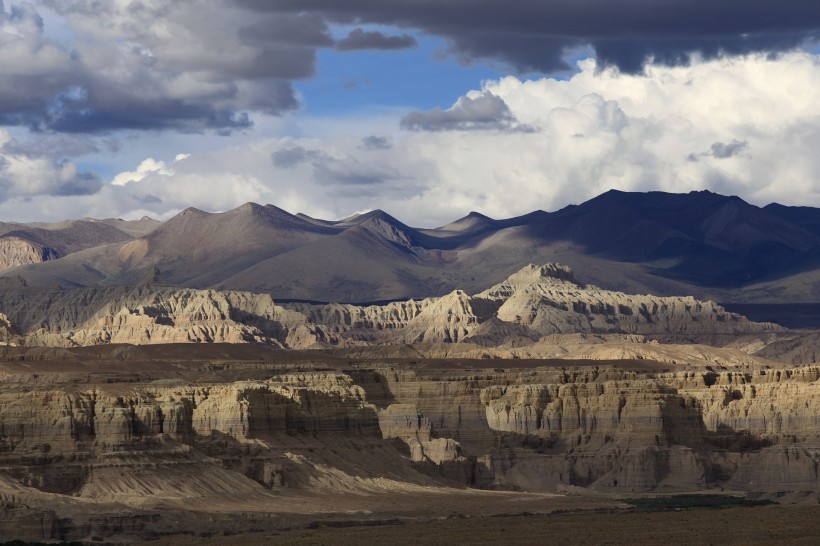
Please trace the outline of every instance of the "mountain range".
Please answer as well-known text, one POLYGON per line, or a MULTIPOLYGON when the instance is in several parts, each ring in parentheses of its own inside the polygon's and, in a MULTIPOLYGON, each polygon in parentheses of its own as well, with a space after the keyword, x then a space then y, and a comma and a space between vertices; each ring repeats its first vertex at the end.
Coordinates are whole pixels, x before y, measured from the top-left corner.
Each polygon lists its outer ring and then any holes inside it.
POLYGON ((147 273, 175 286, 268 293, 278 301, 365 302, 439 296, 460 288, 472 294, 501 281, 528 263, 559 262, 573 267, 579 280, 608 289, 660 295, 690 295, 727 302, 793 302, 820 301, 820 209, 773 204, 760 208, 740 199, 705 191, 677 194, 659 192, 631 193, 612 190, 588 201, 553 212, 538 211, 501 221, 476 212, 436 229, 413 228, 378 209, 334 222, 291 213, 271 205, 248 203, 228 212, 212 213, 190 208, 163 222, 145 218, 136 221, 87 219, 51 224, 0 223, 0 282, 40 287, 60 285, 65 288, 132 284, 147 273))

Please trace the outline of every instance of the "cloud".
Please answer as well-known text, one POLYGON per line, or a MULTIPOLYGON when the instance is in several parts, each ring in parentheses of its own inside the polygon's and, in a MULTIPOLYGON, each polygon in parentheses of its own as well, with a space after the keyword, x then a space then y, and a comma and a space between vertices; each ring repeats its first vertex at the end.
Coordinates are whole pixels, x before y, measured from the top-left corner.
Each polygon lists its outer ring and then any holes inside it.
POLYGON ((315 150, 310 150, 298 145, 294 145, 274 151, 270 156, 274 165, 280 168, 291 168, 304 163, 322 159, 326 157, 325 153, 315 150))
POLYGON ((375 135, 371 135, 361 139, 361 142, 358 148, 365 150, 386 150, 392 148, 393 145, 391 141, 388 137, 375 135))
MULTIPOLYGON (((190 206, 212 211, 227 210, 248 201, 274 204, 287 210, 335 220, 361 209, 384 209, 409 224, 424 227, 440 226, 475 209, 498 219, 526 213, 536 209, 553 210, 586 200, 608 190, 685 192, 705 189, 736 195, 761 206, 771 202, 820 206, 820 137, 820 55, 793 53, 778 56, 758 55, 698 61, 687 67, 649 66, 640 75, 599 68, 593 59, 581 62, 578 73, 568 79, 507 77, 483 83, 482 87, 465 94, 457 113, 434 127, 457 127, 484 119, 490 128, 499 120, 533 128, 528 131, 500 130, 399 130, 401 113, 380 113, 367 117, 296 121, 288 132, 306 137, 257 139, 245 134, 241 143, 213 144, 212 150, 158 167, 162 157, 148 152, 132 163, 137 166, 147 156, 155 160, 133 171, 145 175, 122 186, 106 185, 92 195, 42 196, 27 202, 32 189, 8 191, 0 207, 0 218, 36 220, 89 216, 164 217, 190 206), (484 117, 465 114, 477 100, 484 117), (375 126, 384 141, 372 139, 375 126), (694 153, 698 161, 687 160, 694 153)), ((38 164, 59 173, 61 158, 38 157, 38 164)), ((45 192, 60 186, 58 179, 45 192)))
POLYGON ((710 147, 709 151, 700 153, 692 153, 686 158, 690 161, 697 161, 702 157, 711 157, 717 159, 726 159, 740 155, 748 148, 748 141, 733 139, 730 143, 714 142, 710 147))
POLYGON ((736 139, 728 143, 717 142, 713 143, 710 149, 710 152, 713 157, 720 159, 724 159, 736 156, 742 152, 747 148, 747 142, 742 140, 737 140, 736 139))
POLYGON ((122 129, 197 132, 210 129, 225 133, 252 127, 251 113, 278 115, 295 110, 301 104, 291 83, 315 75, 317 49, 335 45, 324 18, 317 14, 299 13, 258 14, 239 7, 229 0, 149 0, 130 2, 98 2, 94 0, 40 0, 35 3, 0 4, 0 124, 25 126, 40 132, 107 133, 122 129), (66 31, 58 41, 50 31, 64 27, 66 31), (49 15, 45 20, 37 9, 49 15))
MULTIPOLYGON (((399 174, 388 165, 360 161, 354 157, 347 157, 340 159, 325 157, 314 163, 314 178, 319 185, 326 186, 335 186, 338 190, 342 186, 364 186, 381 185, 389 181, 401 178, 399 174)), ((350 190, 344 189, 345 194, 350 190)))
POLYGON ((444 38, 452 55, 466 62, 493 60, 502 62, 521 72, 567 70, 567 52, 589 44, 595 49, 600 67, 615 66, 626 72, 640 72, 646 62, 673 65, 757 51, 783 52, 809 41, 820 41, 820 4, 812 0, 793 0, 774 4, 768 0, 698 0, 659 3, 642 0, 559 0, 547 3, 534 0, 488 1, 442 0, 420 9, 415 1, 253 0, 142 0, 101 2, 97 0, 37 0, 0 5, 0 125, 26 127, 43 133, 106 134, 121 130, 236 133, 246 130, 262 115, 279 116, 301 107, 294 83, 315 76, 318 50, 402 49, 416 45, 415 32, 444 38), (336 42, 329 29, 334 23, 354 27, 347 36, 336 42))
POLYGON ((394 36, 389 36, 377 31, 366 31, 361 28, 356 28, 349 32, 347 36, 336 43, 336 49, 340 51, 367 50, 397 50, 417 47, 418 43, 413 36, 406 34, 394 36))
POLYGON ((438 108, 425 112, 412 112, 401 119, 401 126, 408 130, 442 131, 457 130, 461 131, 478 130, 508 130, 516 127, 516 120, 504 100, 488 91, 460 97, 453 106, 446 110, 438 108))
POLYGON ((807 41, 816 41, 820 35, 820 4, 813 0, 793 0, 778 3, 767 0, 699 0, 660 2, 641 0, 556 0, 549 2, 537 0, 477 0, 467 3, 460 0, 445 0, 426 4, 422 10, 415 0, 359 0, 348 2, 317 0, 308 3, 298 0, 236 0, 239 5, 266 13, 311 13, 337 23, 373 24, 409 28, 446 38, 455 54, 468 61, 478 59, 499 59, 523 72, 550 72, 566 69, 565 53, 569 49, 591 43, 601 64, 618 66, 622 71, 638 72, 649 58, 661 64, 676 65, 689 62, 693 53, 708 59, 724 54, 740 54, 789 50, 807 41))
POLYGON ((5 130, 0 130, 0 202, 16 198, 29 198, 33 196, 50 195, 62 196, 89 195, 96 193, 103 185, 97 174, 80 170, 76 164, 70 161, 28 149, 24 143, 20 143, 5 130))
POLYGON ((271 153, 272 162, 277 168, 291 170, 301 165, 310 165, 312 174, 312 181, 321 186, 366 186, 383 184, 387 181, 402 178, 391 166, 369 160, 360 160, 356 155, 357 150, 390 150, 389 141, 370 136, 371 142, 376 143, 372 149, 360 146, 348 151, 342 155, 333 155, 323 150, 314 148, 310 149, 297 144, 291 143, 271 153))
MULTIPOLYGON (((164 161, 158 161, 152 158, 147 158, 138 165, 135 171, 127 171, 119 173, 112 179, 111 184, 119 186, 123 186, 130 183, 138 182, 150 175, 159 175, 167 177, 173 176, 175 172, 171 166, 167 165, 164 161)), ((178 154, 173 163, 186 159, 190 155, 184 154, 178 154)))
POLYGON ((820 4, 812 0, 794 0, 778 3, 762 0, 699 0, 654 3, 643 0, 559 0, 547 3, 534 0, 488 1, 442 0, 420 9, 415 1, 253 0, 142 0, 101 2, 97 0, 36 0, 0 5, 0 125, 26 127, 43 133, 104 134, 124 129, 141 131, 164 130, 191 133, 211 130, 223 134, 246 131, 260 115, 278 116, 298 109, 301 103, 293 83, 316 75, 318 49, 402 49, 416 45, 415 32, 444 37, 453 56, 466 62, 498 60, 521 72, 565 70, 567 51, 590 44, 596 50, 600 68, 613 65, 626 72, 640 72, 646 61, 671 65, 757 51, 783 52, 809 41, 820 41, 820 4), (332 24, 355 26, 347 36, 336 42, 329 29, 332 24), (375 24, 380 30, 365 30, 375 24))

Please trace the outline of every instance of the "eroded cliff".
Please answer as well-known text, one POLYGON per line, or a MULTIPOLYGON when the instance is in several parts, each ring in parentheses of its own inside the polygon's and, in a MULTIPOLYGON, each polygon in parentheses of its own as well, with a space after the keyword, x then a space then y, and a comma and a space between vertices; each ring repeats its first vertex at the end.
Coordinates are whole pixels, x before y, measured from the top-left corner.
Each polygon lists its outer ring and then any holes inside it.
MULTIPOLYGON (((697 371, 646 374, 615 369, 545 369, 423 374, 391 368, 353 369, 347 372, 286 374, 265 379, 213 384, 125 384, 82 386, 56 383, 47 388, 26 386, 23 376, 6 375, 0 399, 0 448, 3 471, 27 485, 45 491, 103 498, 104 489, 116 497, 148 495, 148 489, 129 478, 115 486, 95 484, 112 466, 143 466, 148 459, 178 467, 214 464, 236 470, 244 477, 265 486, 306 486, 311 480, 308 472, 294 470, 293 456, 313 442, 330 450, 346 446, 381 450, 398 475, 407 476, 414 462, 421 469, 471 486, 555 490, 561 485, 620 491, 728 487, 747 491, 796 490, 815 491, 820 485, 814 469, 820 458, 817 446, 820 417, 820 367, 783 370, 697 371), (388 439, 398 439, 405 447, 400 449, 388 439)), ((327 464, 324 455, 310 460, 327 464)))
POLYGON ((492 288, 472 296, 460 290, 441 297, 366 306, 346 304, 276 304, 270 295, 241 292, 177 288, 157 283, 155 278, 133 287, 107 287, 60 290, 5 288, 2 293, 3 309, 31 346, 83 346, 113 343, 244 342, 264 343, 290 348, 431 343, 470 343, 494 347, 506 343, 533 344, 546 336, 571 333, 617 333, 671 336, 717 334, 733 335, 779 331, 776 325, 752 322, 739 315, 727 312, 713 302, 702 302, 690 297, 664 297, 629 295, 577 284, 569 268, 551 264, 527 267, 492 288))
MULTIPOLYGON (((114 348, 88 361, 89 350, 5 348, 0 366, 0 497, 6 505, 41 521, 50 512, 56 535, 39 527, 37 538, 76 537, 62 522, 66 513, 149 513, 161 507, 198 513, 232 505, 231 510, 292 510, 283 506, 292 498, 362 499, 476 490, 558 493, 569 490, 611 494, 728 491, 793 500, 816 499, 820 489, 817 472, 820 461, 820 367, 779 365, 691 366, 648 361, 590 361, 460 360, 423 363, 409 360, 388 364, 312 351, 300 355, 271 350, 218 357, 176 346, 157 351, 147 348, 114 348)), ((150 518, 127 523, 141 530, 155 525, 150 518)))

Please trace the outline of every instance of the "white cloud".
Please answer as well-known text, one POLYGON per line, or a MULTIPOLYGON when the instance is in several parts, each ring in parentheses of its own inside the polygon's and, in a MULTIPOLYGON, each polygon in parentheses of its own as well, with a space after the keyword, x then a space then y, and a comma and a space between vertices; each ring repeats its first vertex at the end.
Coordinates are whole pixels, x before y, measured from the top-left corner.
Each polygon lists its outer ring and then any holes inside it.
POLYGON ((164 161, 158 161, 152 158, 147 158, 140 163, 135 171, 127 171, 117 174, 113 179, 111 183, 115 185, 123 186, 131 182, 137 182, 143 179, 148 175, 153 173, 164 176, 170 176, 174 174, 173 170, 169 169, 164 161))
MULTIPOLYGON (((382 118, 293 121, 291 134, 310 134, 314 137, 229 140, 222 148, 165 163, 153 159, 116 178, 125 186, 108 186, 96 196, 66 198, 60 217, 84 215, 103 208, 110 215, 131 215, 135 211, 162 216, 189 206, 222 211, 252 200, 324 218, 342 218, 357 210, 383 208, 409 224, 424 226, 442 225, 474 209, 496 217, 508 217, 540 209, 551 210, 583 201, 611 188, 633 191, 662 190, 680 192, 703 189, 738 195, 757 204, 772 202, 820 206, 820 78, 820 57, 806 53, 793 53, 773 58, 758 56, 698 62, 688 67, 649 67, 643 75, 627 75, 612 71, 597 71, 593 60, 582 61, 579 73, 567 80, 543 79, 524 81, 511 77, 489 82, 464 96, 496 96, 508 107, 510 116, 531 131, 500 131, 496 128, 464 130, 457 124, 435 131, 398 131, 403 112, 391 112, 392 131, 382 118), (362 147, 362 140, 376 132, 389 138, 390 146, 362 147)), ((31 211, 29 219, 40 218, 34 205, 28 209, 17 200, 0 205, 0 215, 14 218, 31 211)))
POLYGON ((64 196, 93 194, 101 188, 101 182, 95 174, 81 171, 75 163, 49 155, 40 150, 29 148, 17 140, 6 130, 0 128, 0 201, 15 198, 30 198, 34 196, 49 195, 64 196))
POLYGON ((167 177, 172 177, 175 173, 173 165, 190 157, 190 154, 185 154, 181 153, 176 155, 170 166, 166 162, 149 157, 143 160, 137 167, 135 171, 125 171, 120 173, 113 177, 111 184, 121 186, 125 185, 132 182, 138 182, 150 175, 155 175, 167 177))

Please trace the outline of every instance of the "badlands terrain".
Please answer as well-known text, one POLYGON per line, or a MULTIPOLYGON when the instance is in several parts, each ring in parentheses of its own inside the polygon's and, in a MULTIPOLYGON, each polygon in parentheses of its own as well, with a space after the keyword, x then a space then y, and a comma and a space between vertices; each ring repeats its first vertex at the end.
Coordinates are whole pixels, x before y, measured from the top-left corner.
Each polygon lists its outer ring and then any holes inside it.
POLYGON ((194 543, 341 543, 452 540, 533 542, 533 532, 571 543, 617 543, 628 532, 634 544, 699 543, 719 537, 720 544, 814 543, 820 493, 820 334, 810 329, 820 217, 815 210, 757 206, 706 192, 681 195, 608 193, 579 207, 497 221, 476 214, 434 230, 413 229, 378 211, 332 223, 252 203, 219 215, 190 209, 167 221, 80 220, 58 224, 2 224, 0 294, 0 540, 194 543), (802 301, 802 315, 788 312, 791 300, 802 301))

